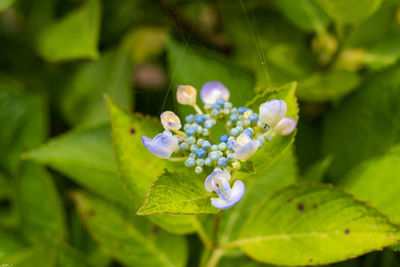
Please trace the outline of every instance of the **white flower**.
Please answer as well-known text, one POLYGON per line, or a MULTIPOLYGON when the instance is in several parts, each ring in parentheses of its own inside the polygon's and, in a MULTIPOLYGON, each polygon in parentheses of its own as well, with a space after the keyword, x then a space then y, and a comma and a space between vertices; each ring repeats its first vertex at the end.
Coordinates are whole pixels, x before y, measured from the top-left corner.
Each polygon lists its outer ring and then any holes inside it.
POLYGON ((233 149, 235 152, 233 156, 234 158, 242 161, 246 161, 248 159, 256 152, 259 147, 260 144, 258 140, 252 139, 245 133, 241 133, 236 140, 237 141, 231 141, 231 145, 233 149))
POLYGON ((197 90, 193 87, 189 85, 179 85, 177 91, 177 99, 178 103, 185 105, 192 105, 196 104, 196 102, 197 90))
POLYGON ((260 105, 259 112, 259 117, 261 121, 267 124, 272 128, 280 122, 285 116, 287 111, 287 107, 286 103, 282 100, 276 100, 274 99, 260 105))
POLYGON ((182 126, 179 117, 174 113, 170 111, 164 111, 160 116, 161 122, 163 126, 166 130, 179 130, 182 126))

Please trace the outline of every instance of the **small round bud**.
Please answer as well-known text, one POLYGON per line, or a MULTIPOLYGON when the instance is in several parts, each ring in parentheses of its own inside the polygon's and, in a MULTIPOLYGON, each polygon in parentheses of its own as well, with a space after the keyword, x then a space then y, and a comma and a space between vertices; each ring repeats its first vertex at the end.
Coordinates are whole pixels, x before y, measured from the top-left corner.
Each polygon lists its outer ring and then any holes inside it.
POLYGON ((194 167, 195 165, 195 159, 192 157, 188 157, 185 161, 185 166, 188 167, 194 167))
POLYGON ((195 172, 198 174, 199 174, 203 171, 202 167, 198 166, 195 168, 195 172))
POLYGON ((238 109, 238 113, 241 115, 242 115, 246 112, 247 108, 243 107, 239 107, 238 109))
POLYGON ((251 122, 257 122, 258 120, 258 115, 256 113, 252 113, 248 118, 251 122))
POLYGON ((236 170, 240 169, 241 165, 239 161, 236 160, 232 162, 232 168, 236 170))
POLYGON ((219 112, 218 110, 213 108, 211 111, 211 115, 216 116, 220 113, 219 112))
POLYGON ((199 166, 203 166, 204 164, 204 160, 202 159, 197 159, 196 161, 196 165, 199 166))
POLYGON ((192 137, 189 137, 185 140, 190 144, 194 144, 196 140, 195 138, 191 136, 192 137))
POLYGON ((203 143, 202 148, 206 150, 210 149, 211 147, 211 145, 209 141, 205 140, 203 143))
POLYGON ((232 104, 231 102, 225 102, 224 105, 225 108, 230 109, 231 109, 233 105, 232 104))
POLYGON ((219 141, 221 142, 225 142, 225 144, 228 140, 229 136, 227 134, 223 134, 225 135, 220 136, 219 141))
POLYGON ((212 164, 212 160, 210 158, 206 158, 204 162, 205 165, 207 166, 211 166, 212 164))
POLYGON ((229 120, 233 122, 236 122, 239 118, 237 114, 232 114, 229 116, 229 120))
POLYGON ((195 117, 193 114, 189 114, 191 115, 186 116, 185 120, 187 121, 185 122, 192 123, 194 121, 195 117))
POLYGON ((209 133, 208 129, 203 129, 202 133, 204 136, 208 136, 209 134, 209 133))
POLYGON ((180 144, 181 151, 182 150, 187 150, 189 146, 188 143, 184 142, 180 144))
POLYGON ((193 105, 197 102, 196 101, 197 90, 193 87, 189 85, 179 85, 177 91, 177 99, 178 103, 185 105, 193 105))
POLYGON ((192 152, 196 152, 197 148, 197 145, 194 144, 190 146, 190 151, 192 152))
POLYGON ((197 114, 195 117, 195 119, 196 123, 201 124, 203 124, 204 123, 206 119, 204 115, 202 114, 197 114))
POLYGON ((215 172, 218 171, 222 171, 222 169, 218 167, 217 167, 216 168, 215 167, 213 171, 215 172))
POLYGON ((202 146, 205 141, 205 140, 200 138, 200 139, 197 140, 197 144, 199 147, 203 147, 202 146))
POLYGON ((212 145, 211 148, 212 151, 217 151, 218 149, 218 145, 212 145))
POLYGON ((221 151, 222 151, 226 150, 227 146, 226 143, 223 142, 218 145, 218 146, 221 151))
POLYGON ((202 148, 197 148, 195 151, 195 153, 196 157, 200 158, 204 158, 206 155, 206 151, 202 148))
POLYGON ((227 165, 227 158, 223 157, 220 157, 218 160, 218 166, 221 167, 226 167, 227 165))
POLYGON ((249 128, 245 129, 244 128, 243 133, 244 133, 250 137, 251 138, 253 134, 253 130, 252 132, 249 128))
POLYGON ((208 156, 211 160, 217 160, 219 157, 218 153, 215 151, 213 151, 209 153, 208 156))

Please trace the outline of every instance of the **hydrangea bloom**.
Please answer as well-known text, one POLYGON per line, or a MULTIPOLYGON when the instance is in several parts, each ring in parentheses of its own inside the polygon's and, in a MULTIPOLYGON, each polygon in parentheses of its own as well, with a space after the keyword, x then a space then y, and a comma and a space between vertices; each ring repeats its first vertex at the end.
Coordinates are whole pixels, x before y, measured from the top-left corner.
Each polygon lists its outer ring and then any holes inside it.
POLYGON ((230 181, 230 171, 235 170, 240 170, 242 162, 249 160, 267 141, 271 141, 274 135, 287 135, 293 132, 297 123, 295 119, 286 117, 287 107, 283 100, 271 100, 260 105, 259 114, 245 107, 234 107, 232 103, 228 101, 230 96, 229 90, 221 83, 217 81, 204 83, 200 93, 200 96, 205 105, 202 111, 196 103, 196 89, 188 85, 179 86, 177 92, 177 99, 180 104, 191 105, 197 113, 186 116, 185 123, 181 123, 179 117, 171 111, 167 111, 161 114, 161 122, 166 130, 153 139, 143 136, 142 141, 146 148, 156 156, 176 161, 183 160, 186 167, 191 168, 198 174, 205 172, 210 173, 205 182, 205 189, 210 192, 214 192, 220 197, 211 199, 211 204, 218 209, 225 209, 231 207, 240 201, 245 191, 245 187, 242 181, 235 181, 231 188, 230 181), (214 143, 209 136, 213 128, 217 123, 224 124, 228 132, 217 138, 218 142, 214 143), (170 158, 174 151, 181 156, 170 158), (170 131, 174 132, 174 135, 170 131))

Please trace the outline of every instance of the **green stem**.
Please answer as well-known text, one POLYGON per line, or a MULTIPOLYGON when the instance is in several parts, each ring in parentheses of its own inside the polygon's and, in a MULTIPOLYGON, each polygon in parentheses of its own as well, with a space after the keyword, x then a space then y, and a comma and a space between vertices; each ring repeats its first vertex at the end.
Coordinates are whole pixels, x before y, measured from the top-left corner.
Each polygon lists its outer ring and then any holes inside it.
POLYGON ((217 266, 218 263, 222 257, 224 253, 224 250, 219 248, 215 249, 214 248, 213 252, 206 265, 206 267, 213 267, 217 266))
POLYGON ((197 217, 193 216, 189 217, 191 218, 192 223, 196 230, 196 231, 200 238, 203 243, 207 249, 212 249, 213 245, 213 243, 211 239, 209 238, 204 229, 202 224, 198 221, 197 217))
POLYGON ((197 113, 202 114, 203 114, 202 110, 200 108, 197 104, 194 104, 193 107, 196 111, 197 113))
POLYGON ((182 161, 186 160, 186 157, 175 157, 177 158, 171 157, 173 158, 168 158, 169 161, 177 162, 178 161, 182 161))

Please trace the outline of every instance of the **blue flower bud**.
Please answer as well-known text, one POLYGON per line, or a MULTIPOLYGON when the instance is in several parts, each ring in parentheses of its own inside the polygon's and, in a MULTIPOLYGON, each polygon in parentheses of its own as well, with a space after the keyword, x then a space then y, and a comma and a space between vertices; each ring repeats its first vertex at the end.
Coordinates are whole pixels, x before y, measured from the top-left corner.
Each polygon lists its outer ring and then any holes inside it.
POLYGON ((262 145, 265 141, 265 139, 263 135, 261 135, 257 137, 258 140, 262 145))
POLYGON ((234 128, 232 130, 231 128, 230 134, 234 136, 236 136, 240 133, 239 130, 240 129, 234 128))
POLYGON ((196 123, 201 124, 203 124, 204 123, 206 119, 204 115, 202 114, 197 114, 195 117, 195 119, 196 123))
POLYGON ((210 158, 206 158, 204 161, 204 164, 207 166, 211 166, 212 164, 212 160, 210 158))
POLYGON ((245 111, 246 113, 247 108, 243 107, 239 107, 238 110, 238 112, 241 116, 245 111))
POLYGON ((183 141, 180 145, 181 150, 187 150, 189 146, 188 147, 188 143, 184 142, 183 141))
POLYGON ((204 164, 204 160, 202 159, 197 159, 196 161, 196 165, 199 166, 203 166, 204 164))
POLYGON ((233 122, 236 122, 239 118, 237 114, 232 114, 229 116, 229 120, 233 122))
POLYGON ((194 144, 190 146, 190 151, 192 152, 196 152, 197 148, 197 145, 194 144))
POLYGON ((258 120, 258 115, 256 113, 252 113, 248 118, 251 122, 257 122, 258 120))
POLYGON ((192 123, 193 122, 195 118, 193 114, 189 114, 191 115, 186 116, 185 120, 189 123, 192 123))
POLYGON ((225 102, 224 105, 224 107, 229 109, 233 107, 231 106, 233 106, 231 102, 225 102))
POLYGON ((192 126, 188 127, 185 131, 185 132, 187 135, 188 136, 192 136, 196 133, 196 129, 192 126))
POLYGON ((227 148, 229 151, 233 151, 233 149, 230 141, 229 140, 227 144, 227 148))
POLYGON ((194 137, 189 137, 185 139, 187 140, 186 141, 190 144, 194 144, 196 140, 194 137))
POLYGON ((200 134, 201 133, 203 132, 203 127, 202 127, 199 125, 197 125, 196 130, 196 132, 200 134))
POLYGON ((216 102, 216 104, 220 105, 224 105, 225 103, 225 99, 221 98, 219 98, 216 102))
POLYGON ((234 154, 232 153, 228 154, 227 155, 227 159, 229 160, 233 160, 233 158, 234 154))
POLYGON ((206 150, 210 149, 211 147, 211 145, 209 141, 205 140, 203 143, 202 148, 206 150))
POLYGON ((243 122, 243 126, 247 126, 251 124, 249 123, 251 123, 249 119, 244 119, 243 122))
POLYGON ((195 158, 192 157, 188 157, 185 161, 185 166, 188 167, 194 167, 195 165, 195 158))
POLYGON ((253 133, 249 128, 245 129, 244 128, 243 133, 244 133, 248 135, 250 137, 252 137, 253 133))
POLYGON ((204 124, 204 127, 208 129, 212 128, 214 124, 212 120, 206 120, 204 124))
POLYGON ((211 148, 212 151, 217 151, 218 149, 218 145, 212 145, 211 148))
POLYGON ((211 107, 213 109, 215 109, 219 111, 221 110, 221 106, 217 104, 212 104, 211 107))
POLYGON ((197 140, 197 144, 199 147, 203 147, 202 146, 205 141, 205 140, 201 138, 197 140))
POLYGON ((232 125, 232 121, 227 121, 226 124, 227 127, 231 127, 232 125))
POLYGON ((195 172, 198 174, 199 174, 203 171, 202 167, 198 166, 195 168, 195 172))
POLYGON ((225 142, 225 144, 228 140, 229 136, 227 134, 223 134, 225 135, 220 136, 219 141, 221 142, 225 142))
POLYGON ((211 115, 216 116, 220 113, 219 112, 218 110, 213 108, 211 111, 211 115))
POLYGON ((237 121, 236 126, 243 126, 243 121, 237 121))
POLYGON ((222 157, 218 159, 218 166, 221 167, 226 167, 227 165, 227 158, 223 157, 222 157))
POLYGON ((197 148, 195 151, 195 153, 196 157, 203 158, 205 157, 206 153, 206 151, 202 148, 197 148))
POLYGON ((209 133, 208 129, 203 129, 202 133, 204 136, 208 136, 209 134, 209 133))
POLYGON ((213 151, 209 153, 208 156, 211 160, 217 160, 219 157, 218 153, 215 151, 213 151))

